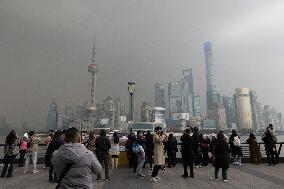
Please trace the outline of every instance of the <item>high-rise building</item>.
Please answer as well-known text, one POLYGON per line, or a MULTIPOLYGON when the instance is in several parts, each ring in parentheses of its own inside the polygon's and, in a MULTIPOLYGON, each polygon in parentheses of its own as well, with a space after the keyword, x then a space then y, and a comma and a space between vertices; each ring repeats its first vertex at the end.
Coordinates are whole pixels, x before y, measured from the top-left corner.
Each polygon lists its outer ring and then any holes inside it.
POLYGON ((259 103, 258 101, 256 92, 251 90, 250 93, 250 98, 252 111, 253 125, 254 130, 261 130, 261 113, 260 115, 261 111, 259 109, 259 103))
POLYGON ((109 128, 113 129, 114 127, 115 119, 114 121, 115 117, 115 105, 114 101, 112 97, 108 96, 105 100, 104 98, 103 104, 103 108, 105 112, 106 117, 108 120, 108 125, 107 123, 108 128, 109 128))
POLYGON ((204 45, 205 59, 206 67, 206 71, 207 91, 207 117, 210 119, 215 120, 218 129, 222 129, 223 130, 227 129, 226 118, 224 105, 223 105, 220 93, 217 89, 216 85, 215 76, 214 61, 212 47, 211 42, 205 42, 204 45))
POLYGON ((200 97, 201 96, 198 95, 194 96, 194 117, 201 117, 201 108, 200 101, 200 97))
POLYGON ((156 83, 155 86, 155 106, 158 107, 165 107, 165 88, 162 84, 158 83, 156 83))
POLYGON ((183 111, 190 114, 189 115, 190 117, 194 117, 194 97, 193 80, 193 76, 192 69, 184 69, 186 70, 182 70, 182 76, 184 81, 185 81, 184 83, 186 86, 187 91, 184 91, 187 93, 185 93, 187 97, 186 96, 187 102, 187 111, 183 111))
POLYGON ((247 88, 237 88, 235 91, 234 98, 235 108, 237 120, 238 129, 240 130, 247 129, 253 129, 252 110, 251 106, 250 95, 249 96, 250 90, 247 88))
MULTIPOLYGON (((180 82, 180 91, 181 97, 180 95, 181 100, 180 98, 181 104, 181 108, 180 112, 185 113, 189 113, 189 105, 188 100, 189 102, 188 95, 188 86, 186 81, 183 77, 180 82)), ((193 112, 191 112, 190 117, 193 117, 193 112)))
POLYGON ((96 63, 95 62, 96 55, 95 42, 95 38, 94 36, 94 41, 92 55, 92 61, 91 63, 88 67, 88 71, 90 74, 89 91, 89 100, 88 105, 87 107, 88 111, 93 112, 96 110, 95 93, 96 83, 96 75, 98 71, 98 68, 96 63))
POLYGON ((57 104, 54 102, 52 102, 49 107, 47 118, 47 129, 50 130, 55 130, 53 131, 57 130, 58 116, 58 111, 57 104))
POLYGON ((259 102, 258 105, 259 114, 260 124, 260 128, 259 126, 258 130, 265 130, 266 129, 265 125, 264 112, 264 105, 263 107, 262 103, 259 102))
POLYGON ((169 119, 173 119, 172 118, 173 113, 180 113, 181 111, 181 93, 180 82, 172 82, 168 84, 168 92, 169 108, 169 119))
POLYGON ((279 126, 279 130, 282 131, 284 131, 283 119, 282 115, 283 114, 279 112, 279 114, 278 112, 276 116, 277 118, 277 122, 279 126))
POLYGON ((225 108, 226 118, 227 125, 229 129, 232 129, 232 126, 236 124, 236 117, 234 103, 234 99, 232 97, 226 96, 221 97, 223 98, 223 103, 225 108))

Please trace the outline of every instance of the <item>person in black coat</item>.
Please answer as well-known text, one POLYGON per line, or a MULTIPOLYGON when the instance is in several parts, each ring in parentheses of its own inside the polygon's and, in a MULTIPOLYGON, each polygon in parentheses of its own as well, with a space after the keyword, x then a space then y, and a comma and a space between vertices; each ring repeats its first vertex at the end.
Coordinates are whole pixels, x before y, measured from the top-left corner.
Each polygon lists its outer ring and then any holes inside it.
POLYGON ((240 142, 240 138, 237 133, 236 130, 232 130, 232 134, 229 139, 229 141, 231 152, 232 157, 233 155, 234 160, 233 164, 236 165, 241 165, 241 159, 243 155, 242 151, 242 147, 240 145, 241 143, 240 142), (239 142, 239 144, 237 146, 236 143, 237 143, 239 142), (238 142, 236 142, 237 140, 238 142))
POLYGON ((181 139, 180 139, 182 143, 181 146, 181 151, 183 164, 184 170, 184 175, 181 175, 185 178, 188 178, 188 174, 187 167, 189 164, 190 168, 190 177, 193 178, 194 178, 193 167, 193 156, 194 152, 193 145, 193 138, 192 138, 190 129, 186 129, 184 134, 182 135, 181 139))
POLYGON ((146 160, 144 164, 144 169, 145 167, 146 162, 149 162, 150 166, 150 170, 152 170, 152 166, 154 151, 153 153, 154 149, 153 136, 150 131, 147 131, 146 135, 145 136, 145 141, 146 151, 145 149, 146 160))
POLYGON ((267 157, 267 161, 269 165, 273 165, 273 167, 276 163, 275 152, 275 139, 274 141, 273 136, 269 130, 267 129, 262 139, 264 141, 265 145, 265 149, 267 157))
POLYGON ((172 133, 171 134, 170 132, 169 137, 166 143, 165 147, 167 152, 168 160, 168 167, 171 168, 171 166, 175 167, 176 163, 176 153, 178 149, 177 148, 177 141, 175 137, 174 137, 172 133))
POLYGON ((224 182, 227 182, 227 173, 229 168, 230 154, 230 149, 225 137, 224 134, 220 133, 217 134, 217 139, 216 143, 214 147, 214 154, 215 154, 214 158, 214 162, 213 164, 215 168, 215 173, 214 177, 211 178, 217 180, 218 180, 218 173, 220 168, 222 168, 222 178, 224 182))
MULTIPOLYGON (((105 172, 105 181, 108 182, 109 180, 109 149, 111 148, 111 144, 109 139, 106 135, 106 132, 103 128, 100 132, 100 136, 96 139, 95 145, 95 149, 96 155, 98 160, 103 167, 104 164, 105 172)), ((97 177, 97 181, 100 182, 101 180, 101 174, 98 174, 97 177)))
POLYGON ((210 139, 208 137, 204 138, 203 134, 200 134, 200 140, 199 138, 200 144, 200 148, 202 156, 202 164, 203 166, 207 166, 209 162, 209 149, 210 139))
POLYGON ((54 137, 49 144, 49 145, 46 152, 46 158, 49 163, 50 161, 49 168, 49 182, 52 182, 57 183, 58 178, 57 178, 55 173, 54 171, 54 167, 51 162, 52 155, 54 151, 58 150, 60 146, 61 146, 64 144, 64 140, 61 137, 63 133, 62 131, 57 131, 54 136, 54 137))
POLYGON ((200 168, 202 167, 201 164, 202 155, 201 155, 199 143, 200 143, 199 138, 199 131, 198 127, 194 127, 192 133, 193 131, 192 139, 193 137, 193 143, 194 157, 193 157, 195 164, 196 168, 200 168))

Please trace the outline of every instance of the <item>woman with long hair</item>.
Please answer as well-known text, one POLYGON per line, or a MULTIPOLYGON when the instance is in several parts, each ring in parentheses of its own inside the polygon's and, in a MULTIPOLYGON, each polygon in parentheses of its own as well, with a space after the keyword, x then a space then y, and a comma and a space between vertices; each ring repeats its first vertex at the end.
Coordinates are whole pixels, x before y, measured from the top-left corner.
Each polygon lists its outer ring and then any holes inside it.
POLYGON ((230 149, 226 139, 223 133, 218 133, 217 136, 217 140, 215 146, 213 150, 215 155, 214 162, 213 164, 215 168, 215 174, 211 179, 219 180, 218 177, 218 173, 220 168, 222 168, 222 178, 224 182, 227 182, 227 174, 229 166, 230 154, 230 149))
POLYGON ((5 153, 4 160, 4 166, 2 172, 1 177, 5 177, 7 173, 7 178, 12 177, 13 167, 14 161, 19 152, 19 149, 17 145, 18 143, 16 132, 13 129, 8 135, 6 138, 5 142, 4 155, 5 153), (8 167, 8 165, 10 165, 9 168, 8 167), (8 173, 7 171, 8 170, 8 173))
POLYGON ((109 153, 112 157, 112 169, 115 169, 116 170, 118 166, 118 157, 120 152, 119 151, 119 140, 118 133, 116 132, 114 132, 112 137, 111 140, 111 148, 109 152, 109 153))
POLYGON ((94 132, 91 132, 89 135, 88 141, 86 143, 86 148, 93 152, 95 155, 95 148, 96 136, 94 132))

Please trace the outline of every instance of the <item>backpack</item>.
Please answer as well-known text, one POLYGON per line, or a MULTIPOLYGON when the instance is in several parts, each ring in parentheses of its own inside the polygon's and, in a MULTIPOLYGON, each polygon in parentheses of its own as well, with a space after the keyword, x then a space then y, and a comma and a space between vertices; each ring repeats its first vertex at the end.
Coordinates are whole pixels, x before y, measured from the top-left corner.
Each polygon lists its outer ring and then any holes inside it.
POLYGON ((239 137, 237 136, 235 136, 233 142, 234 146, 239 147, 241 146, 241 142, 239 137))
POLYGON ((136 154, 140 152, 141 152, 140 145, 136 143, 135 142, 132 146, 132 149, 133 153, 137 153, 136 154))

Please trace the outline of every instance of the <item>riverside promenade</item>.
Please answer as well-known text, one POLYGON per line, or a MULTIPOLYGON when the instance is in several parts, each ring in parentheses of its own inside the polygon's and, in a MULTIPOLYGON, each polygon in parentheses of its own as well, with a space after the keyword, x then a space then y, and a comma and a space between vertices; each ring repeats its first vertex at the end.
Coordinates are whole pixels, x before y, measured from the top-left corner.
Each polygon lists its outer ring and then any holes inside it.
MULTIPOLYGON (((195 179, 185 179, 181 177, 183 169, 180 163, 175 168, 167 169, 164 171, 161 170, 159 174, 162 179, 157 183, 151 183, 149 180, 150 170, 146 170, 146 177, 143 179, 137 179, 135 174, 133 174, 129 168, 120 168, 115 171, 111 171, 111 181, 107 183, 103 181, 99 183, 95 181, 95 175, 94 178, 94 188, 97 189, 158 189, 186 189, 184 188, 193 189, 244 189, 284 189, 284 164, 280 164, 274 167, 263 164, 259 165, 249 164, 244 164, 241 166, 231 166, 229 170, 228 182, 226 183, 219 181, 210 180, 210 176, 213 175, 214 169, 211 165, 199 169, 195 169, 195 179)), ((15 166, 14 173, 14 177, 9 179, 5 178, 0 178, 0 189, 55 189, 56 184, 48 183, 48 169, 41 169, 39 164, 40 173, 36 174, 30 173, 23 174, 23 169, 15 166)))

